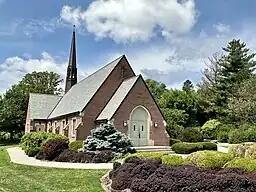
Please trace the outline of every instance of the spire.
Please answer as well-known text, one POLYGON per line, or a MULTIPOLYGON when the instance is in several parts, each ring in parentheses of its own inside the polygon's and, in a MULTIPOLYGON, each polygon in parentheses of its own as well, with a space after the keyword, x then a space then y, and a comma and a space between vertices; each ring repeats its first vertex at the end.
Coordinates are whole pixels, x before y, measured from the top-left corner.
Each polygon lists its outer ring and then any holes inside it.
POLYGON ((77 83, 77 76, 76 59, 76 48, 75 31, 75 25, 73 25, 73 29, 71 45, 70 51, 69 62, 67 69, 66 84, 65 89, 65 93, 67 93, 71 87, 77 83))
POLYGON ((75 40, 76 42, 75 37, 75 25, 73 25, 73 31, 71 45, 69 60, 69 66, 73 66, 76 67, 76 44, 75 40))

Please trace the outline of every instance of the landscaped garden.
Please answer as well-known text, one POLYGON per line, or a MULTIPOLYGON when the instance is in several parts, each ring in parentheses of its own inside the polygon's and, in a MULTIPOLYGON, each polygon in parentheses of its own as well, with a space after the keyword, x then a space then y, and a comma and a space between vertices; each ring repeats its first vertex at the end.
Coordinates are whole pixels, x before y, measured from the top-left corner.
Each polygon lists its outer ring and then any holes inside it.
POLYGON ((42 168, 38 167, 19 165, 10 163, 9 157, 5 147, 0 149, 0 191, 7 192, 30 192, 34 191, 41 192, 47 192, 51 191, 58 192, 78 192, 82 191, 89 192, 103 192, 100 182, 100 177, 105 174, 107 170, 88 170, 66 169, 42 168))
POLYGON ((28 156, 33 157, 40 160, 51 161, 63 162, 80 163, 106 163, 110 162, 115 158, 120 158, 127 154, 136 152, 132 147, 132 143, 130 139, 124 134, 116 130, 112 124, 106 124, 102 127, 91 130, 91 134, 84 142, 80 141, 76 141, 69 143, 68 138, 64 136, 52 133, 42 132, 32 132, 24 135, 21 139, 20 146, 28 156))

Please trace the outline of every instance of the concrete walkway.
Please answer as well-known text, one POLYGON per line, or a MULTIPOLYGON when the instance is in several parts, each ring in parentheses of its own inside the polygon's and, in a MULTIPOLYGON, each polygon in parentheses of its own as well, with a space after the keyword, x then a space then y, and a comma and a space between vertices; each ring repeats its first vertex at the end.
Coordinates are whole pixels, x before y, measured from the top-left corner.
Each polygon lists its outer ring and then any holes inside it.
POLYGON ((113 163, 72 163, 58 162, 44 161, 38 160, 33 157, 28 157, 21 148, 17 147, 13 147, 11 148, 7 148, 7 150, 9 154, 11 162, 18 164, 33 166, 45 167, 58 168, 80 169, 112 169, 113 167, 113 163))

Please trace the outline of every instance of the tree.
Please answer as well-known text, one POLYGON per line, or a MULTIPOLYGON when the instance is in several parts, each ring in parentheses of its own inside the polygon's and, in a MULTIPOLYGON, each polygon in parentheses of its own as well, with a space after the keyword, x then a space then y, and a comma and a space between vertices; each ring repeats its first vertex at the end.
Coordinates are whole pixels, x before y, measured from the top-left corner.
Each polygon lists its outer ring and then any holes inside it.
POLYGON ((156 100, 157 101, 162 97, 163 93, 165 93, 167 91, 166 86, 164 83, 158 82, 154 80, 150 79, 148 79, 147 78, 146 83, 149 89, 153 96, 156 100))
POLYGON ((59 93, 58 85, 62 82, 59 75, 55 73, 51 72, 34 72, 30 74, 26 74, 23 78, 18 84, 14 85, 8 90, 4 93, 2 99, 0 99, 1 106, 0 107, 0 127, 2 131, 10 132, 12 139, 15 132, 16 133, 23 131, 25 126, 26 114, 28 102, 28 97, 30 92, 36 93, 55 94, 59 93))
POLYGON ((255 55, 254 53, 249 53, 249 49, 246 48, 246 44, 234 39, 228 43, 227 47, 222 49, 228 54, 223 56, 220 60, 220 66, 221 64, 220 70, 217 77, 216 90, 217 94, 215 96, 215 100, 214 104, 216 105, 217 111, 219 115, 226 116, 226 111, 228 100, 232 96, 234 92, 244 80, 246 80, 253 76, 253 72, 255 69, 256 62, 253 59, 255 55))
POLYGON ((132 142, 129 138, 129 137, 115 129, 114 125, 111 123, 107 123, 109 124, 105 124, 101 127, 96 128, 91 131, 91 133, 84 142, 83 151, 99 151, 110 150, 115 153, 124 155, 133 151, 132 148, 132 142))
POLYGON ((52 94, 60 94, 62 91, 62 89, 58 87, 63 81, 63 79, 61 79, 59 74, 52 72, 45 71, 43 72, 35 72, 34 70, 34 72, 26 74, 23 78, 20 83, 24 85, 25 85, 26 89, 27 89, 31 92, 39 93, 52 94))
POLYGON ((256 77, 253 77, 248 80, 240 84, 239 88, 235 92, 233 97, 229 98, 228 107, 228 114, 232 121, 238 123, 238 124, 249 123, 255 123, 256 119, 256 77))
MULTIPOLYGON (((190 92, 188 93, 184 91, 180 90, 174 90, 170 89, 172 90, 167 91, 164 93, 159 101, 159 104, 162 110, 170 109, 174 110, 181 110, 180 112, 176 111, 177 114, 184 114, 184 120, 185 120, 183 124, 177 123, 180 125, 186 127, 191 126, 195 126, 199 123, 198 122, 196 118, 198 103, 197 104, 198 97, 196 92, 190 92)), ((169 120, 167 118, 167 121, 172 121, 175 119, 169 120)), ((180 122, 183 122, 183 119, 182 121, 178 120, 180 122)), ((170 114, 170 111, 167 113, 170 114)))
POLYGON ((190 92, 194 90, 194 87, 191 81, 190 80, 186 80, 183 84, 182 90, 186 92, 190 92))

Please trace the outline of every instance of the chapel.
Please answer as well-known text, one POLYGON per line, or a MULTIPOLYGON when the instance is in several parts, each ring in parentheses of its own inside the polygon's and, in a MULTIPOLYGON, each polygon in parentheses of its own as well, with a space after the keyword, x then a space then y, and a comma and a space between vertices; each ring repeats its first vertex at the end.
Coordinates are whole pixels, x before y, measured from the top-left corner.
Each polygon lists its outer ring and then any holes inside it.
POLYGON ((113 123, 116 129, 123 133, 127 134, 131 139, 135 146, 169 146, 169 138, 166 129, 166 123, 162 114, 155 100, 149 90, 142 76, 135 74, 125 55, 120 56, 113 61, 107 64, 82 80, 78 82, 77 77, 76 48, 76 37, 74 29, 72 37, 69 60, 66 77, 65 88, 65 93, 63 96, 44 94, 30 93, 27 111, 25 130, 26 133, 34 131, 41 132, 51 132, 64 135, 68 137, 70 141, 79 140, 84 140, 89 135, 91 130, 97 127, 103 126, 104 123, 113 123))

